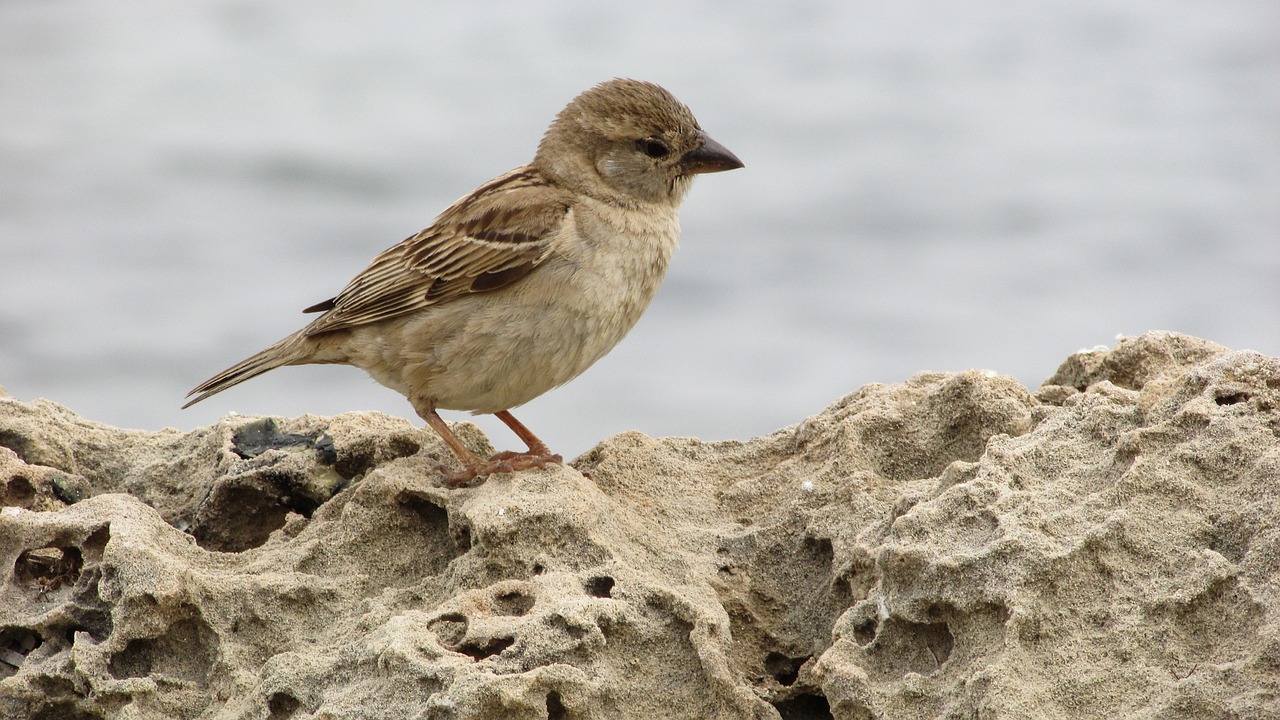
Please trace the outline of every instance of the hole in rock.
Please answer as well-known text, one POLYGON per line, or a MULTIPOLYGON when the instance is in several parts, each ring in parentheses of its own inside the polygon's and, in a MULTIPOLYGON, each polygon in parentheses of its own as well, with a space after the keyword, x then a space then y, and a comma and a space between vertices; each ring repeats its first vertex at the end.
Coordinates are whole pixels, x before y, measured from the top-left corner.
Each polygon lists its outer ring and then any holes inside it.
POLYGON ((64 586, 73 584, 78 577, 83 566, 82 554, 77 547, 49 547, 27 550, 20 554, 14 565, 14 581, 30 589, 35 589, 41 594, 54 591, 64 586))
POLYGON ((519 591, 510 591, 495 596, 493 606, 498 613, 511 616, 522 616, 528 613, 533 607, 535 603, 535 597, 519 591))
POLYGON ((108 665, 108 669, 112 676, 118 679, 144 677, 151 673, 155 642, 149 639, 134 639, 129 642, 124 649, 112 656, 108 665))
POLYGON ((264 472, 257 476, 240 478, 218 483, 196 512, 190 532, 202 549, 224 552, 242 552, 261 545, 266 542, 270 534, 284 525, 288 514, 288 499, 279 488, 288 486, 289 480, 279 473, 264 472))
POLYGON ((548 693, 546 700, 546 705, 548 720, 567 720, 568 714, 566 709, 563 704, 560 693, 553 690, 548 693))
POLYGON ((788 687, 794 684, 797 679, 799 670, 810 657, 792 658, 772 650, 766 657, 764 661, 765 670, 782 685, 788 687))
MULTIPOLYGON (((282 507, 287 511, 292 511, 308 519, 312 516, 321 503, 310 497, 294 494, 282 494, 279 501, 282 507)), ((284 524, 282 520, 281 527, 284 524)))
POLYGON ((1215 401, 1217 405, 1222 406, 1236 404, 1247 401, 1252 397, 1248 392, 1237 392, 1215 396, 1215 401))
POLYGON ((597 576, 588 579, 584 585, 585 591, 591 596, 599 598, 608 598, 612 597, 612 590, 615 584, 614 578, 607 576, 597 576))
POLYGON ((919 623, 891 617, 883 623, 872 644, 867 648, 870 658, 874 660, 874 665, 888 677, 901 677, 910 671, 929 676, 936 672, 948 659, 953 649, 954 639, 947 622, 919 623))
POLYGON ((35 488, 27 478, 21 475, 16 475, 8 479, 3 496, 0 496, 0 505, 9 506, 25 506, 35 497, 35 488))
POLYGON ((832 579, 831 586, 833 591, 837 596, 846 598, 853 597, 853 589, 848 577, 844 575, 838 575, 832 579))
POLYGON ((547 569, 540 563, 535 563, 531 569, 533 575, 540 575, 544 573, 547 569))
POLYGON ((920 626, 920 637, 939 667, 948 660, 953 648, 954 638, 946 622, 941 622, 920 626))
POLYGON ((489 639, 482 644, 474 642, 468 642, 458 647, 458 651, 469 656, 478 661, 499 654, 514 644, 515 640, 511 637, 495 637, 489 639))
POLYGON ((101 575, 96 567, 89 567, 85 572, 79 585, 81 589, 76 595, 74 603, 67 603, 65 612, 59 612, 41 634, 46 641, 64 639, 68 645, 73 645, 76 632, 86 632, 95 642, 100 642, 112 633, 114 624, 108 607, 99 596, 97 590, 101 575))
POLYGON ((441 562, 445 564, 454 557, 467 552, 472 544, 469 525, 464 522, 457 523, 457 527, 450 527, 450 517, 447 510, 427 497, 412 491, 403 491, 397 496, 397 500, 403 509, 421 521, 425 542, 440 553, 441 562))
POLYGON ((832 542, 829 538, 821 537, 806 537, 804 543, 804 547, 814 559, 829 566, 832 562, 834 558, 834 550, 832 542))
MULTIPOLYGON (((572 624, 567 620, 561 614, 557 613, 546 619, 547 626, 557 631, 566 635, 575 640, 579 640, 587 634, 588 630, 576 624, 572 624)), ((600 626, 603 633, 605 629, 603 622, 600 626)))
POLYGON ((789 699, 773 703, 782 720, 834 720, 827 698, 819 694, 800 694, 789 699))
POLYGON ((92 637, 93 633, 83 626, 76 625, 72 625, 67 627, 62 631, 62 635, 68 646, 74 646, 75 634, 78 632, 86 632, 92 637))
POLYGON ((878 628, 879 622, 873 618, 869 618, 856 626, 854 629, 854 639, 861 645, 865 647, 874 641, 878 628))
POLYGON ((439 640, 442 645, 448 648, 456 648, 467 632, 468 624, 466 617, 456 613, 451 613, 442 616, 431 623, 429 627, 439 640))
POLYGON ((413 492, 406 491, 400 493, 397 498, 401 506, 410 512, 418 516, 423 523, 430 526, 447 526, 449 517, 446 510, 425 497, 413 492))
POLYGON ((44 463, 33 462, 29 456, 29 443, 28 439, 18 432, 6 430, 0 430, 0 446, 8 448, 17 454, 18 458, 28 465, 42 464, 44 463))
POLYGON ((130 640, 124 649, 114 654, 108 665, 109 672, 117 679, 163 675, 173 678, 198 683, 206 681, 211 667, 217 656, 217 635, 201 618, 191 617, 174 622, 163 634, 154 638, 137 638, 130 640))
POLYGON ((334 468, 341 477, 350 480, 366 474, 379 465, 399 458, 412 456, 420 451, 420 445, 411 438, 402 436, 382 437, 377 441, 353 441, 349 436, 334 468))
POLYGON ((296 698, 289 694, 284 692, 275 692, 268 700, 267 706, 270 713, 269 720, 287 720, 293 716, 300 706, 300 701, 296 698))
POLYGON ((22 665, 29 653, 39 647, 43 641, 37 633, 24 627, 11 626, 0 630, 0 679, 10 676, 22 665))
POLYGON ((110 539, 110 528, 109 524, 104 524, 89 535, 82 544, 83 550, 87 552, 91 560, 97 560, 101 558, 101 555, 107 543, 110 539))

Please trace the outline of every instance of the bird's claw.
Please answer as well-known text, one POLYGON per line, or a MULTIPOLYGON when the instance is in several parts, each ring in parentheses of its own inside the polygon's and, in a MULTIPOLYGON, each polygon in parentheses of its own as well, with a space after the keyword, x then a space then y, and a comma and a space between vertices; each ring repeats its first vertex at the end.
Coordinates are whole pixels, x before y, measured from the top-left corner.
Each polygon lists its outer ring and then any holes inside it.
POLYGON ((495 474, 516 472, 522 470, 540 468, 550 464, 563 464, 563 457, 557 454, 544 454, 525 452, 504 451, 493 455, 488 460, 464 467, 459 470, 445 473, 444 484, 455 488, 470 484, 473 480, 495 474))

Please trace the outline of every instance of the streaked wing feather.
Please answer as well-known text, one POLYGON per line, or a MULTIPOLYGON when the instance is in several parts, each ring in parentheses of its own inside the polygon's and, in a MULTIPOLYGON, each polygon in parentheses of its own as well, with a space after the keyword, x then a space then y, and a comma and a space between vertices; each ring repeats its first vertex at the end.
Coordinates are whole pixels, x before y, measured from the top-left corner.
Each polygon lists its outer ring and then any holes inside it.
POLYGON ((549 257, 551 238, 563 222, 570 206, 570 193, 555 186, 536 170, 526 166, 493 180, 444 211, 430 227, 381 253, 333 299, 311 307, 324 312, 304 332, 313 335, 384 320, 470 294, 494 290, 521 279, 549 257))

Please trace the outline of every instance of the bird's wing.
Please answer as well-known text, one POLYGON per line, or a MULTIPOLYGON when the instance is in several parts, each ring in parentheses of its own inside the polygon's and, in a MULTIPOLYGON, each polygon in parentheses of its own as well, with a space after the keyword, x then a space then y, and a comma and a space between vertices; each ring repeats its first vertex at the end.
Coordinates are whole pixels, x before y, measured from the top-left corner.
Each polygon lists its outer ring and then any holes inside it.
POLYGON ((325 312, 303 331, 308 336, 380 321, 475 293, 492 291, 518 281, 549 257, 551 240, 564 221, 571 204, 569 192, 553 184, 537 170, 527 166, 494 179, 445 210, 431 226, 381 253, 335 297, 308 308, 303 312, 325 312))

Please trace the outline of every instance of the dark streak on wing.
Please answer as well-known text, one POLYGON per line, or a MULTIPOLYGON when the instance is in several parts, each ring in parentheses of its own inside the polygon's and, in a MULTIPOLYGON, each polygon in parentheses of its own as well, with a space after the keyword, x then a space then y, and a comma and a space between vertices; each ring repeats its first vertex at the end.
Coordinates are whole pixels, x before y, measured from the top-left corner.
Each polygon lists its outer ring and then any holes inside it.
POLYGON ((335 305, 336 297, 334 297, 306 308, 301 312, 308 313, 323 312, 333 309, 335 305))
POLYGON ((303 332, 308 336, 376 322, 468 295, 506 287, 528 275, 549 256, 551 235, 560 227, 570 207, 570 193, 551 184, 539 171, 527 166, 490 181, 443 212, 430 227, 379 254, 366 269, 354 278, 336 297, 307 308, 304 312, 325 312, 303 332))
POLYGON ((524 264, 502 270, 485 273, 476 277, 472 282, 470 288, 470 292, 485 292, 495 290, 513 283, 527 275, 536 267, 535 263, 529 262, 524 264))

